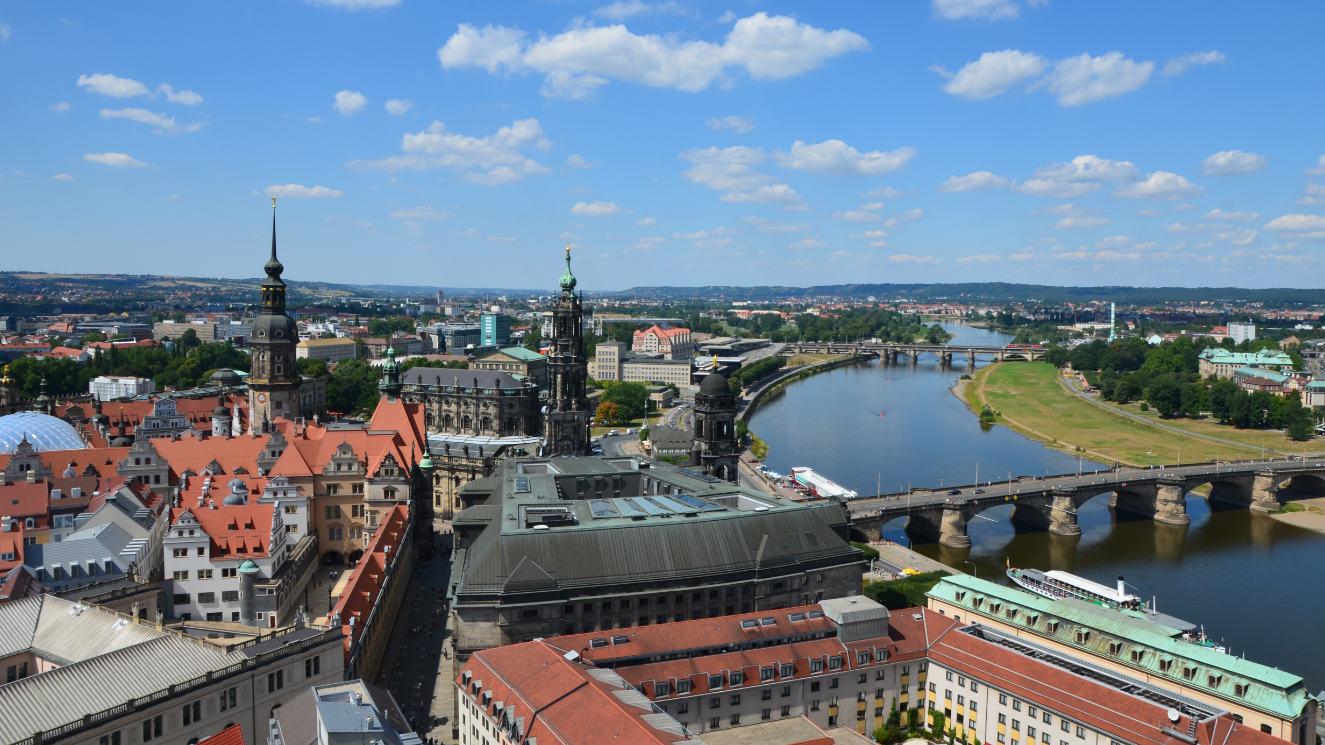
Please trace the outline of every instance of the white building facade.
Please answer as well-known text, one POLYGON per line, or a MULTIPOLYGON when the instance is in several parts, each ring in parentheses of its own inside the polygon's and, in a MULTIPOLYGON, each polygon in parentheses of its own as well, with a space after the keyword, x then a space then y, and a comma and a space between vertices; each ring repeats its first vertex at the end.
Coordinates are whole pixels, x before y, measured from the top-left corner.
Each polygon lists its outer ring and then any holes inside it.
POLYGON ((130 398, 155 392, 155 384, 151 379, 125 376, 100 376, 89 381, 89 392, 96 400, 107 401, 125 398, 130 398))

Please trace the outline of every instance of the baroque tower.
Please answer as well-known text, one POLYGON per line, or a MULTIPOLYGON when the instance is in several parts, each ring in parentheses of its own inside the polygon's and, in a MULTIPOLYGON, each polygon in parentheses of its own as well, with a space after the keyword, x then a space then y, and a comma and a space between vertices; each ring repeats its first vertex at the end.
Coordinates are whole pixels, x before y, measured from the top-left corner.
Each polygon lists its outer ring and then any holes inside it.
POLYGON ((571 252, 568 243, 565 250, 566 269, 560 279, 560 296, 553 310, 551 348, 548 361, 549 377, 551 387, 544 423, 543 455, 583 455, 589 452, 589 414, 586 394, 587 362, 582 333, 582 297, 575 292, 577 282, 571 270, 570 262, 571 252))
POLYGON ((691 455, 691 465, 699 467, 706 473, 712 476, 734 482, 738 482, 738 460, 740 449, 737 442, 735 424, 737 409, 736 396, 731 392, 727 379, 718 370, 715 357, 714 369, 704 379, 695 398, 694 411, 694 439, 691 455))
POLYGON ((275 209, 277 200, 272 197, 273 210, 271 255, 264 267, 266 278, 261 282, 262 307, 253 324, 249 342, 252 350, 251 371, 248 381, 249 399, 249 432, 256 432, 278 417, 293 418, 298 415, 301 378, 297 371, 295 351, 299 340, 296 323, 286 313, 286 286, 281 277, 283 266, 277 258, 275 209))

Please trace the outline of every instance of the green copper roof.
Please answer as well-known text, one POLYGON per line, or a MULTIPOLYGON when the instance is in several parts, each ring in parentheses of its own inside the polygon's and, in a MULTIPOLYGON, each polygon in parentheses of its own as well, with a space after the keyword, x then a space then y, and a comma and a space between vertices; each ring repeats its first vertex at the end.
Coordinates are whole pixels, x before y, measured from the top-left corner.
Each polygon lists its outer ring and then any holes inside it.
POLYGON ((566 266, 565 271, 561 276, 559 282, 561 289, 566 292, 571 292, 576 288, 577 281, 571 270, 570 257, 571 259, 570 247, 568 243, 565 250, 565 258, 566 266))
POLYGON ((1053 600, 1026 591, 962 574, 945 577, 928 593, 928 597, 1085 652, 1172 682, 1288 719, 1298 717, 1309 699, 1302 677, 1180 639, 1177 630, 1134 615, 1075 600, 1053 600), (1081 642, 1077 631, 1091 631, 1081 642), (1161 661, 1172 661, 1167 670, 1161 670, 1161 661), (1183 676, 1184 669, 1195 669, 1190 677, 1183 676), (1139 659, 1133 659, 1133 651, 1139 652, 1139 659), (1247 688, 1239 695, 1239 685, 1247 688))
POLYGON ((499 353, 515 359, 527 362, 535 362, 545 359, 542 355, 535 351, 527 349, 523 347, 507 347, 500 350, 499 353))

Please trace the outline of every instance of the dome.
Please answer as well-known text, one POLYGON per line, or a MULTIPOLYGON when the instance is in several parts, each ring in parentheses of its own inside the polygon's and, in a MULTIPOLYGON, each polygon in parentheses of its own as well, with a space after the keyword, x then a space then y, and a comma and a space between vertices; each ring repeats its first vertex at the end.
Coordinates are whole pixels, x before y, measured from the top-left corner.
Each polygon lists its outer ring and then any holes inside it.
POLYGON ((256 340, 260 342, 265 342, 270 340, 281 341, 289 340, 292 345, 300 341, 296 323, 292 318, 286 315, 260 314, 253 320, 250 341, 256 340))
POLYGON ((699 391, 700 394, 712 396, 729 395, 730 391, 727 378, 720 372, 716 370, 706 375, 700 386, 699 391))
POLYGON ((242 378, 234 370, 227 368, 221 368, 214 371, 211 375, 209 380, 211 385, 235 387, 242 384, 242 378))
POLYGON ((36 412, 20 412, 0 417, 0 453, 10 454, 25 437, 37 452, 64 450, 86 449, 87 445, 72 425, 65 421, 56 417, 36 412))
POLYGON ((238 566, 238 571, 243 574, 257 574, 260 570, 257 564, 250 559, 246 559, 238 566))

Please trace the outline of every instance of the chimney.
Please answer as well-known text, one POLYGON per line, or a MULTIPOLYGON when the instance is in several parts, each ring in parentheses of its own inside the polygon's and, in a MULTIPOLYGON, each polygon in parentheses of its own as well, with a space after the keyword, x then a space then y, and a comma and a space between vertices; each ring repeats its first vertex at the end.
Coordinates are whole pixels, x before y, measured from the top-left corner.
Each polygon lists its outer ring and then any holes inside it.
POLYGON ((1128 594, 1126 593, 1124 577, 1120 575, 1117 580, 1117 590, 1120 600, 1128 594))

